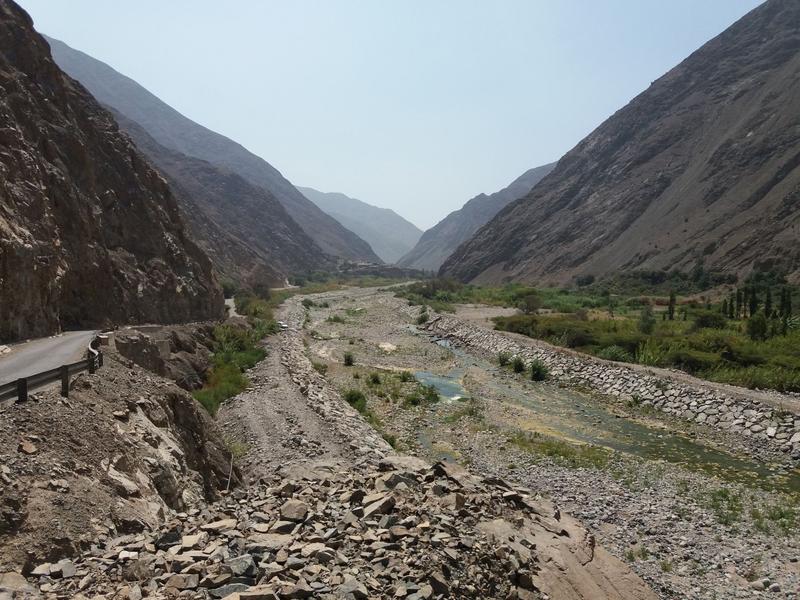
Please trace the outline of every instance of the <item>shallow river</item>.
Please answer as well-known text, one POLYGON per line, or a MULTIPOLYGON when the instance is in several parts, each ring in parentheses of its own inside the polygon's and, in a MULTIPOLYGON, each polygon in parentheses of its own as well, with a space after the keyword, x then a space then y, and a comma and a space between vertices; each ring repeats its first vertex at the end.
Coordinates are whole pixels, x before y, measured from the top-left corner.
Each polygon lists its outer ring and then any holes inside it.
MULTIPOLYGON (((727 480, 800 495, 800 469, 791 470, 732 455, 700 440, 616 415, 601 402, 576 390, 558 387, 552 384, 523 381, 523 375, 515 385, 507 385, 495 374, 486 384, 492 397, 529 408, 536 416, 530 422, 520 423, 520 428, 583 443, 596 445, 650 460, 663 460, 727 480)), ((420 382, 435 386, 443 398, 455 400, 470 396, 463 386, 463 377, 468 367, 477 367, 491 374, 498 372, 498 367, 449 345, 445 340, 437 344, 450 349, 457 363, 456 367, 445 376, 419 370, 415 375, 420 382)))

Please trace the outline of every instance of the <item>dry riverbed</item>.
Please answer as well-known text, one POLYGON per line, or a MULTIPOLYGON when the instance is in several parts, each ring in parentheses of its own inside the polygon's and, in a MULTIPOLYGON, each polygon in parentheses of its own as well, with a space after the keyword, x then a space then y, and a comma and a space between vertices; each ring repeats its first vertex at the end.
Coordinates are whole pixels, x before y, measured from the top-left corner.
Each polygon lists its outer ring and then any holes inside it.
MULTIPOLYGON (((766 464, 750 456, 735 454, 736 440, 700 425, 689 427, 653 412, 618 404, 582 391, 534 381, 498 366, 497 361, 439 343, 416 329, 420 308, 409 306, 390 292, 360 289, 314 295, 304 326, 308 355, 330 382, 357 403, 361 392, 365 401, 359 407, 369 422, 399 449, 430 459, 446 458, 470 466, 474 472, 497 475, 533 489, 583 521, 601 544, 629 563, 663 598, 800 598, 799 474, 781 465, 766 464), (418 380, 435 384, 444 397, 431 403, 418 380), (345 354, 352 355, 354 365, 345 367, 345 354)), ((478 322, 479 307, 470 310, 478 322)))

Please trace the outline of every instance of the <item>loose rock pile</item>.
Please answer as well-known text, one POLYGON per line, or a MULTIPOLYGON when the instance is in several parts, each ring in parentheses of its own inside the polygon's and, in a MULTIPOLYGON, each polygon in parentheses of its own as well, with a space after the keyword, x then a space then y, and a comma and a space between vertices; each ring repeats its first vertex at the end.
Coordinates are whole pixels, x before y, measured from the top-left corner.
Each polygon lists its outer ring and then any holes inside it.
POLYGON ((540 360, 548 366, 552 378, 572 384, 585 385, 600 393, 619 398, 636 399, 644 406, 649 406, 680 418, 744 436, 763 442, 773 449, 786 453, 794 460, 800 461, 800 416, 787 411, 781 411, 747 398, 723 394, 709 388, 689 384, 585 356, 580 356, 540 344, 523 345, 504 335, 480 328, 449 316, 437 316, 424 326, 428 331, 466 345, 479 352, 497 355, 500 351, 527 361, 540 360))
POLYGON ((308 400, 308 405, 329 425, 331 430, 345 445, 349 445, 357 455, 368 456, 383 456, 392 451, 391 446, 367 423, 362 419, 358 412, 343 401, 339 393, 314 368, 307 355, 301 336, 297 334, 305 316, 305 312, 298 299, 292 299, 287 304, 287 308, 284 314, 287 323, 292 328, 282 334, 282 362, 290 374, 292 380, 308 400))
POLYGON ((303 598, 403 598, 411 600, 434 598, 656 598, 628 568, 595 545, 592 535, 548 503, 532 500, 527 490, 515 489, 498 479, 479 479, 453 464, 436 463, 432 468, 416 458, 393 456, 355 470, 326 465, 293 468, 270 484, 239 491, 202 511, 183 512, 158 530, 101 540, 79 560, 37 565, 26 581, 7 579, 31 597, 64 598, 192 598, 237 600, 303 598))

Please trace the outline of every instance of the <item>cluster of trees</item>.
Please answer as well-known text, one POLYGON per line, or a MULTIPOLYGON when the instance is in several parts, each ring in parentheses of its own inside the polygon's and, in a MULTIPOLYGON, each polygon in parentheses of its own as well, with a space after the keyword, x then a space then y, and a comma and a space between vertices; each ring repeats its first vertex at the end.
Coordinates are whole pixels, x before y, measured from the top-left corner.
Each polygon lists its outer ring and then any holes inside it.
POLYGON ((732 291, 729 297, 723 300, 721 307, 722 314, 730 319, 747 319, 747 333, 752 340, 763 340, 776 335, 786 335, 789 328, 789 323, 792 316, 792 298, 791 289, 785 285, 779 288, 777 303, 773 293, 773 288, 768 286, 762 290, 755 286, 750 286, 732 291))
POLYGON ((790 287, 785 286, 781 287, 778 302, 774 303, 772 287, 767 287, 762 297, 757 287, 752 286, 732 291, 729 297, 723 300, 721 307, 722 313, 731 319, 742 319, 754 317, 761 311, 766 319, 788 319, 792 313, 792 300, 790 287))

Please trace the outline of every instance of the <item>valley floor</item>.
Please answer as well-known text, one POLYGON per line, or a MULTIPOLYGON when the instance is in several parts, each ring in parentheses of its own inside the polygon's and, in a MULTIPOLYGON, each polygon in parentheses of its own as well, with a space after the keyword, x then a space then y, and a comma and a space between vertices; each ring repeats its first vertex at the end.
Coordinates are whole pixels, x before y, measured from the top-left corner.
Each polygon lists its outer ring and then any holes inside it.
MULTIPOLYGON (((602 545, 630 564, 664 598, 747 598, 764 594, 774 597, 797 598, 800 590, 800 472, 791 463, 760 461, 757 451, 745 453, 739 439, 701 425, 687 425, 661 413, 609 401, 586 390, 570 390, 551 383, 534 382, 499 367, 491 358, 432 338, 416 325, 420 310, 384 291, 369 289, 317 294, 305 326, 311 359, 325 365, 326 377, 344 394, 358 389, 366 398, 365 416, 398 448, 430 460, 446 459, 468 465, 474 472, 501 477, 528 488, 581 519, 602 545), (404 370, 415 374, 418 380, 435 384, 443 394, 465 397, 415 405, 407 400, 418 384, 399 374, 404 370), (343 366, 344 353, 352 353, 355 366, 343 366)), ((475 324, 491 327, 478 306, 464 315, 475 324)))
POLYGON ((699 424, 689 427, 653 411, 513 373, 485 352, 455 345, 429 334, 419 311, 386 289, 346 289, 287 300, 275 314, 289 329, 264 340, 267 357, 247 372, 249 388, 221 405, 214 425, 184 391, 112 354, 109 369, 77 380, 68 402, 48 392, 32 403, 12 406, 8 426, 0 426, 0 459, 9 466, 0 475, 10 486, 0 492, 7 529, 0 531, 8 552, 0 553, 0 599, 10 591, 29 598, 228 598, 402 598, 417 600, 449 597, 581 600, 726 599, 764 596, 797 600, 800 577, 798 526, 800 475, 785 457, 736 443, 737 439, 699 424), (77 419, 93 413, 94 438, 107 441, 101 449, 83 437, 77 419), (103 521, 69 507, 83 504, 110 512, 103 521), (134 519, 121 510, 123 494, 131 510, 149 506, 134 519), (32 512, 40 496, 48 501, 46 510, 32 512), (173 471, 160 469, 169 456, 176 459, 173 471), (71 453, 81 459, 74 464, 63 462, 71 453), (68 538, 69 548, 53 545, 68 538), (100 490, 106 504, 95 504, 100 490))

